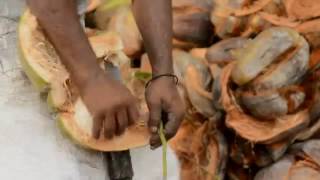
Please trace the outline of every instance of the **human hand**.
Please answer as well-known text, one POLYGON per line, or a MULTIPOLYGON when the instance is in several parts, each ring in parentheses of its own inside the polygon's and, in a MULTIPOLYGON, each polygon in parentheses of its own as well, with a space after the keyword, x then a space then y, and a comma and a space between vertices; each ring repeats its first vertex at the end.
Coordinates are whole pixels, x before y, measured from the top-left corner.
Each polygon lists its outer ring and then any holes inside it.
POLYGON ((163 77, 153 80, 149 85, 146 90, 146 99, 148 107, 150 112, 149 127, 151 133, 150 144, 153 150, 161 145, 161 141, 158 132, 160 125, 161 120, 164 125, 164 133, 167 140, 168 140, 175 136, 180 124, 184 117, 185 109, 184 105, 180 96, 173 78, 171 77, 163 76, 163 77), (163 113, 167 113, 167 117, 162 117, 163 113))
POLYGON ((135 120, 139 117, 138 106, 138 102, 128 89, 123 85, 119 82, 107 76, 107 74, 103 72, 99 72, 98 75, 92 77, 87 82, 80 90, 83 100, 93 117, 93 122, 94 120, 92 132, 94 138, 98 139, 103 131, 104 137, 109 139, 115 136, 118 136, 124 133, 127 127, 134 124, 135 120))

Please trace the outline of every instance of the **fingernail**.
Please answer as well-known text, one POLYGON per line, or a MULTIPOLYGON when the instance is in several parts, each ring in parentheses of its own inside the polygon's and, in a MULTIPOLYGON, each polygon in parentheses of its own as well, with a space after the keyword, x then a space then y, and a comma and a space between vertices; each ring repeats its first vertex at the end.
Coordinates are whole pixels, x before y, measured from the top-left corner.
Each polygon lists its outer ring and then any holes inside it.
POLYGON ((153 126, 154 127, 150 127, 152 128, 150 129, 152 133, 157 133, 158 129, 157 127, 153 126))

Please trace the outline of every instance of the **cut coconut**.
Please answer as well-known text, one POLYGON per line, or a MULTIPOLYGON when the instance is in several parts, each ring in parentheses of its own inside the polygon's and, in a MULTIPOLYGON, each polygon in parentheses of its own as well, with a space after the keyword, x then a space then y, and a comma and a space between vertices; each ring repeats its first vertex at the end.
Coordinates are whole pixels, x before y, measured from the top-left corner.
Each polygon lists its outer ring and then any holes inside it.
MULTIPOLYGON (((96 150, 105 151, 119 151, 146 145, 148 144, 149 134, 146 125, 147 116, 146 111, 141 111, 141 118, 136 125, 127 129, 124 135, 108 140, 102 138, 98 140, 93 139, 91 135, 92 124, 92 117, 83 103, 70 83, 68 85, 69 78, 69 74, 60 61, 52 45, 47 40, 41 31, 36 19, 28 9, 22 16, 19 26, 19 45, 21 57, 21 63, 27 75, 33 84, 39 91, 48 95, 48 101, 50 105, 55 108, 58 119, 58 123, 65 133, 69 135, 75 142, 84 147, 96 150)), ((89 41, 96 54, 97 58, 108 57, 115 65, 119 65, 120 70, 127 69, 121 73, 131 76, 131 70, 127 68, 123 68, 125 64, 128 64, 128 59, 122 52, 122 44, 120 38, 113 33, 107 33, 90 37, 89 41)), ((128 82, 128 77, 126 77, 124 82, 128 82)), ((142 108, 146 110, 146 105, 142 108)), ((91 63, 99 63, 97 61, 91 63)))

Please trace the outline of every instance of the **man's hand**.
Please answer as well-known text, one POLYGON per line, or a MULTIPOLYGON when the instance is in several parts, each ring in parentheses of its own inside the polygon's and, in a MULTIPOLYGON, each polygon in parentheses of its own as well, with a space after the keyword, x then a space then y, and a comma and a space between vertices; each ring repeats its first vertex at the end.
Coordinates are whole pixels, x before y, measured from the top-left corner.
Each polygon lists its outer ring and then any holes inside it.
POLYGON ((94 138, 98 139, 102 132, 106 138, 112 138, 113 136, 120 135, 125 131, 128 126, 132 125, 139 116, 137 100, 135 98, 128 89, 117 81, 109 77, 103 72, 102 72, 90 79, 89 79, 85 85, 80 89, 82 97, 87 107, 94 118, 93 133, 94 138))
POLYGON ((151 134, 150 144, 152 149, 159 147, 161 144, 160 138, 158 132, 161 120, 164 124, 164 132, 167 140, 175 136, 176 133, 184 116, 185 108, 183 103, 178 92, 174 79, 171 77, 162 77, 151 82, 146 91, 146 99, 150 113, 149 126, 151 134), (163 119, 162 114, 163 112, 167 113, 167 119, 163 119))

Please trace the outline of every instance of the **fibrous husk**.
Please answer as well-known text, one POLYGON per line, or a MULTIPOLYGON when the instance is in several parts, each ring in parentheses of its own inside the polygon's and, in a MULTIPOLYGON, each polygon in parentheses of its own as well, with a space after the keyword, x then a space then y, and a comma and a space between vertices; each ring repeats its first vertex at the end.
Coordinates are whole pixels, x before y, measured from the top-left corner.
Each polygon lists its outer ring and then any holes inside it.
POLYGON ((143 45, 142 38, 139 31, 132 12, 130 5, 130 1, 123 0, 117 1, 119 0, 109 0, 104 3, 98 7, 94 14, 94 19, 96 23, 97 28, 101 30, 114 32, 118 33, 122 40, 124 45, 124 51, 126 55, 132 58, 136 58, 140 56, 143 50, 143 45))
POLYGON ((204 62, 204 60, 195 58, 186 52, 179 50, 173 50, 173 57, 175 73, 180 77, 185 87, 189 97, 191 103, 196 110, 203 115, 208 118, 213 117, 216 112, 215 108, 213 107, 211 93, 208 91, 210 83, 212 79, 210 75, 209 69, 204 62))
POLYGON ((295 27, 296 30, 304 35, 310 44, 314 49, 316 49, 320 47, 320 19, 313 19, 315 20, 310 20, 302 23, 295 27))
POLYGON ((214 44, 209 48, 208 48, 206 53, 205 58, 208 64, 213 78, 212 89, 212 95, 214 107, 218 109, 222 109, 222 105, 219 101, 221 94, 220 80, 221 68, 222 68, 227 64, 235 60, 234 56, 232 54, 233 51, 239 48, 243 48, 248 41, 248 39, 246 38, 241 37, 237 37, 235 38, 231 38, 222 40, 214 44))
POLYGON ((272 26, 272 23, 269 23, 265 16, 259 14, 263 12, 266 14, 273 14, 276 16, 283 15, 283 8, 280 2, 276 0, 231 0, 227 1, 223 0, 216 0, 215 3, 214 8, 211 14, 211 20, 216 28, 216 33, 220 38, 224 39, 224 38, 240 36, 244 37, 248 37, 256 33, 258 33, 272 26))
POLYGON ((213 5, 213 9, 211 13, 211 20, 215 27, 215 32, 221 39, 240 35, 244 30, 245 29, 246 17, 238 17, 234 16, 230 13, 230 9, 240 9, 246 5, 248 1, 246 0, 233 0, 229 1, 221 0, 216 0, 213 5))
MULTIPOLYGON (((116 151, 125 150, 136 147, 147 145, 149 138, 149 133, 146 127, 146 123, 148 118, 147 107, 141 98, 141 116, 136 125, 127 129, 124 135, 108 140, 101 138, 97 140, 92 137, 92 132, 93 120, 85 105, 82 101, 75 87, 69 77, 69 73, 62 64, 55 50, 43 33, 35 17, 28 9, 22 16, 19 26, 19 47, 22 67, 33 84, 42 94, 47 96, 48 104, 54 112, 58 120, 59 127, 76 143, 86 148, 103 151, 116 151)), ((128 86, 136 96, 141 97, 134 89, 145 89, 142 85, 136 87, 130 86, 132 81, 136 81, 132 75, 133 71, 130 67, 129 59, 123 54, 122 50, 123 46, 120 37, 113 33, 103 33, 98 35, 89 37, 89 41, 98 59, 93 63, 103 63, 99 59, 105 59, 116 67, 120 73, 122 79, 128 86)))
POLYGON ((257 146, 250 142, 246 140, 236 136, 237 137, 232 137, 232 140, 230 141, 231 137, 229 137, 230 153, 230 159, 235 163, 243 167, 248 168, 253 166, 264 167, 272 163, 272 159, 267 150, 262 146, 261 145, 257 146))
POLYGON ((271 179, 284 180, 296 180, 305 179, 316 180, 320 178, 320 168, 319 161, 320 155, 319 157, 320 147, 319 140, 310 140, 305 142, 296 144, 292 146, 290 153, 285 156, 278 161, 271 165, 259 171, 255 176, 254 180, 267 180, 271 179))
POLYGON ((301 20, 305 20, 318 17, 320 16, 320 1, 318 0, 283 0, 289 19, 290 18, 301 20))
POLYGON ((213 27, 210 21, 210 13, 212 6, 212 1, 204 0, 172 0, 173 14, 173 22, 174 42, 174 46, 183 48, 198 47, 204 46, 208 44, 211 40, 213 35, 213 27))
POLYGON ((230 64, 224 68, 221 77, 221 83, 222 93, 221 100, 224 108, 227 113, 226 118, 226 123, 227 127, 232 128, 237 134, 243 138, 248 140, 254 143, 259 143, 268 144, 283 140, 289 137, 303 129, 308 125, 309 121, 309 117, 308 110, 305 109, 301 110, 294 114, 282 116, 271 120, 266 121, 262 121, 250 115, 245 113, 241 107, 236 103, 235 97, 230 87, 230 78, 231 72, 235 64, 230 64))
POLYGON ((193 120, 185 120, 174 139, 169 143, 177 155, 180 161, 181 170, 180 175, 180 180, 208 180, 216 178, 219 179, 224 179, 226 165, 227 161, 228 151, 228 147, 226 142, 222 134, 218 130, 214 128, 207 121, 203 124, 197 122, 193 120))
POLYGON ((190 53, 193 57, 202 59, 206 59, 206 55, 208 48, 194 48, 190 50, 190 53))
POLYGON ((241 105, 253 115, 260 119, 272 119, 292 113, 296 112, 306 99, 306 93, 303 87, 299 85, 309 68, 309 46, 305 39, 292 29, 279 27, 274 27, 260 33, 257 37, 248 43, 244 48, 236 50, 234 54, 236 59, 235 66, 232 72, 232 80, 240 87, 235 94, 241 105))

